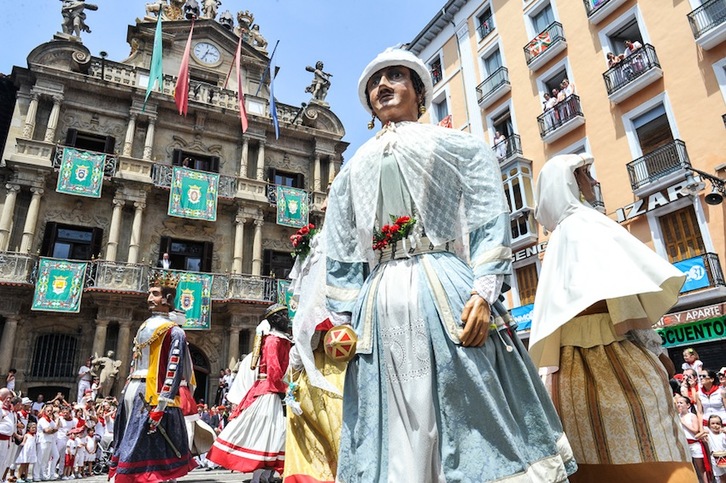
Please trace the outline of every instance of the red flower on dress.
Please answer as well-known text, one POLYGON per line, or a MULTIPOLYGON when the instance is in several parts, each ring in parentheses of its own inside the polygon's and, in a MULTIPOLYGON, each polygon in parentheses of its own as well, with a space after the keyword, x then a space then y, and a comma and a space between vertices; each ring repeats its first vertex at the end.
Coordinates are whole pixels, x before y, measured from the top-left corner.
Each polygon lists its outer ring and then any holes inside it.
POLYGON ((416 219, 409 216, 404 216, 396 217, 392 215, 391 218, 392 223, 382 226, 380 230, 374 230, 372 246, 373 250, 382 250, 391 245, 409 236, 413 227, 416 223, 416 219))
POLYGON ((311 223, 299 229, 295 234, 290 237, 290 240, 294 249, 291 254, 293 257, 297 256, 301 256, 304 258, 310 252, 310 242, 313 237, 318 231, 313 223, 311 223))

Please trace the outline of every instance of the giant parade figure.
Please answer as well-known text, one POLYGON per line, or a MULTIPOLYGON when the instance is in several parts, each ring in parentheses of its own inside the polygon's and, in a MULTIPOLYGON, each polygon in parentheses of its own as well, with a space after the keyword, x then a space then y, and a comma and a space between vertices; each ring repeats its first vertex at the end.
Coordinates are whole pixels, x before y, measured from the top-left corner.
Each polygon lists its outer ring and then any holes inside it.
POLYGON ((192 383, 194 379, 185 333, 171 317, 178 279, 167 272, 160 271, 152 277, 149 283, 148 306, 152 314, 140 327, 134 340, 132 367, 122 398, 114 430, 116 447, 108 477, 115 477, 115 483, 122 483, 174 481, 196 467, 189 449, 184 418, 181 408, 183 402, 181 396, 190 392, 180 390, 183 380, 192 383))

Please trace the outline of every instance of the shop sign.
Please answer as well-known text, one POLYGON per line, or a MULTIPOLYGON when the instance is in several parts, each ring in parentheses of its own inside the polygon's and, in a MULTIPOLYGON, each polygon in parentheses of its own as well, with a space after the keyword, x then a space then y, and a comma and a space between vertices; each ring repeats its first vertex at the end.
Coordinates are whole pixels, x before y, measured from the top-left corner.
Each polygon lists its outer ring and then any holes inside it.
POLYGON ((525 248, 513 253, 513 262, 524 260, 533 256, 536 256, 545 251, 547 246, 547 241, 525 248))
POLYGON ((697 308, 685 311, 664 315, 657 324, 657 327, 663 327, 716 318, 726 315, 726 303, 725 303, 697 308))
POLYGON ((688 196, 680 192, 688 183, 687 179, 680 182, 671 186, 664 190, 653 193, 646 198, 641 198, 630 204, 615 211, 617 222, 620 223, 633 219, 648 212, 666 205, 679 199, 688 196))
POLYGON ((529 330, 531 327, 533 311, 534 304, 530 304, 514 308, 509 312, 517 325, 517 331, 529 330))
POLYGON ((702 256, 699 256, 680 261, 673 264, 680 271, 687 275, 686 280, 680 291, 682 293, 708 287, 710 284, 703 257, 702 256))
POLYGON ((679 325, 673 325, 656 329, 662 340, 663 346, 667 348, 696 344, 711 341, 726 339, 726 317, 720 317, 720 318, 705 320, 679 325))

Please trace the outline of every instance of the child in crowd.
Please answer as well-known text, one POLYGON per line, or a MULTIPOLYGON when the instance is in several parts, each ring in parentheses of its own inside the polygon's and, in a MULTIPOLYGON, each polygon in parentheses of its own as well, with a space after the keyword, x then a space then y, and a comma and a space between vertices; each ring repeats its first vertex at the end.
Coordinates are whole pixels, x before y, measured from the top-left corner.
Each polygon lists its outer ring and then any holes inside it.
POLYGON ((37 464, 36 441, 36 436, 37 426, 35 422, 30 422, 26 433, 23 438, 20 451, 15 462, 18 466, 17 472, 18 476, 17 483, 23 483, 26 481, 28 474, 28 468, 30 464, 37 464))
POLYGON ((76 438, 77 430, 73 429, 68 432, 68 439, 66 443, 65 457, 63 475, 61 479, 66 480, 73 478, 73 470, 75 462, 75 458, 77 450, 77 443, 76 438))
POLYGON ((87 434, 85 448, 84 460, 86 467, 85 475, 89 476, 93 476, 93 467, 95 463, 96 457, 97 446, 97 442, 95 438, 95 430, 92 428, 87 428, 87 434))
POLYGON ((77 448, 74 465, 75 465, 75 478, 79 479, 83 477, 83 472, 85 464, 85 459, 86 453, 84 449, 86 442, 85 430, 85 426, 75 430, 78 431, 76 438, 77 448))
POLYGON ((717 483, 726 483, 726 433, 722 432, 722 421, 720 416, 714 414, 709 417, 708 424, 710 432, 708 436, 709 446, 712 457, 712 469, 717 483))
POLYGON ((688 348, 683 351, 683 357, 685 362, 681 365, 683 370, 689 369, 693 369, 697 374, 703 367, 703 363, 704 362, 700 361, 698 353, 692 348, 688 348))

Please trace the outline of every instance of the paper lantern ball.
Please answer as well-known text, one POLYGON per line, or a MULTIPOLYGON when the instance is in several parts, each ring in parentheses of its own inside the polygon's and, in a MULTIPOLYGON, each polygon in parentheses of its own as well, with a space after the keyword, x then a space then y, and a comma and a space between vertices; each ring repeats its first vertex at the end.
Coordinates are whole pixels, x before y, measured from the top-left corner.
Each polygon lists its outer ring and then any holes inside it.
POLYGON ((357 340, 357 336, 352 328, 346 324, 329 329, 325 335, 324 342, 324 347, 326 355, 332 360, 338 362, 346 362, 352 359, 356 352, 357 340))

